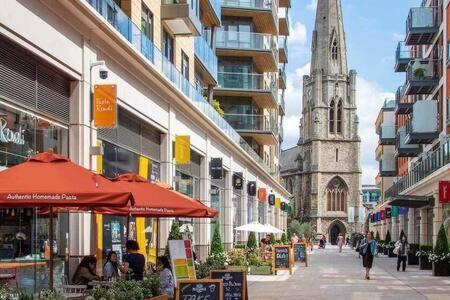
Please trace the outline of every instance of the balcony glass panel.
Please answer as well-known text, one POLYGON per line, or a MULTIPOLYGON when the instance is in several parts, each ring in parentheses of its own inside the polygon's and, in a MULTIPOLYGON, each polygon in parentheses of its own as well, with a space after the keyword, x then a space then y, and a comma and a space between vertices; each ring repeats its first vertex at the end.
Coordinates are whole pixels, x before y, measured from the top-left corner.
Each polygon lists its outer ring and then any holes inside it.
POLYGON ((250 32, 226 31, 221 29, 217 31, 216 38, 216 44, 217 48, 224 48, 250 50, 261 50, 276 51, 276 44, 273 36, 269 34, 254 33, 250 32))
POLYGON ((279 36, 278 39, 279 48, 284 50, 286 53, 286 54, 288 53, 287 44, 287 37, 283 36, 279 36))
POLYGON ((396 135, 395 130, 395 125, 387 124, 382 124, 380 127, 380 139, 384 140, 385 139, 395 139, 396 135))
POLYGON ((269 116, 263 115, 241 114, 225 114, 225 118, 228 122, 234 129, 238 130, 258 132, 270 132, 276 135, 278 131, 278 127, 277 124, 276 119, 269 116))
POLYGON ((253 149, 232 127, 204 98, 201 92, 196 89, 181 73, 162 53, 139 29, 112 0, 85 0, 139 52, 144 56, 153 67, 163 74, 177 88, 201 111, 237 144, 245 151, 262 167, 269 173, 271 169, 253 149))
POLYGON ((280 8, 278 11, 278 16, 279 18, 283 18, 286 19, 287 28, 289 29, 290 22, 289 15, 289 10, 286 8, 280 8))
POLYGON ((396 170, 396 159, 394 155, 392 154, 384 154, 381 156, 380 165, 380 171, 383 172, 395 172, 396 170))
POLYGON ((220 20, 221 16, 221 0, 210 0, 210 4, 211 3, 216 15, 217 15, 220 20))
POLYGON ((436 60, 426 59, 416 59, 411 61, 407 69, 407 76, 408 80, 413 81, 422 81, 433 80, 437 79, 437 67, 438 65, 436 60))
POLYGON ((267 10, 268 9, 272 10, 275 5, 274 6, 274 1, 266 0, 222 0, 222 7, 229 7, 242 8, 259 9, 263 9, 267 10))
POLYGON ((411 8, 408 16, 407 23, 407 29, 424 28, 430 28, 434 27, 436 23, 435 16, 435 9, 432 7, 418 7, 414 8, 411 8))
POLYGON ((423 100, 421 101, 417 101, 413 106, 413 112, 411 116, 407 121, 407 133, 433 133, 438 131, 438 102, 435 100, 423 100))
POLYGON ((220 72, 219 71, 218 76, 219 87, 222 88, 236 89, 249 90, 276 91, 276 83, 273 76, 264 75, 260 74, 248 73, 221 72, 220 72))
MULTIPOLYGON (((195 55, 201 60, 203 64, 213 76, 216 81, 217 81, 218 64, 218 60, 216 55, 215 53, 208 44, 204 36, 197 36, 194 41, 195 47, 195 55)), ((208 36, 209 32, 208 30, 208 32, 204 32, 204 35, 208 36)))

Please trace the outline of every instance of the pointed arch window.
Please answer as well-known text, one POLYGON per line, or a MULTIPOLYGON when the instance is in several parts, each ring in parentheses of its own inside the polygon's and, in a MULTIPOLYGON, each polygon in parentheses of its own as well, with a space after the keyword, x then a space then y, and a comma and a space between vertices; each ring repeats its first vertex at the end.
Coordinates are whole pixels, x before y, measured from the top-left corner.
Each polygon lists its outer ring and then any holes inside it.
POLYGON ((327 211, 338 211, 347 212, 347 195, 348 191, 345 183, 340 177, 334 177, 329 183, 325 191, 325 197, 327 205, 327 211))
POLYGON ((333 99, 330 104, 329 115, 329 129, 330 133, 334 133, 335 131, 335 102, 333 99))
POLYGON ((338 60, 338 43, 336 39, 334 39, 331 47, 331 54, 332 60, 338 60))
POLYGON ((342 100, 339 100, 337 107, 336 119, 337 127, 337 133, 342 133, 342 100))

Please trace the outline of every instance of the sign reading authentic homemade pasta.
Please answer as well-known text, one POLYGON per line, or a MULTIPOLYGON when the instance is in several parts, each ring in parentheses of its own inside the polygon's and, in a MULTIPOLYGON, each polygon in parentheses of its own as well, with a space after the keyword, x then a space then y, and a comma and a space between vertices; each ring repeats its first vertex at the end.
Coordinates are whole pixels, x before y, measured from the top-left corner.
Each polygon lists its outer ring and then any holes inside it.
POLYGON ((245 271, 231 270, 213 270, 210 275, 211 279, 223 279, 223 292, 224 300, 246 300, 247 290, 246 292, 247 286, 246 273, 245 271))
POLYGON ((176 295, 175 299, 178 300, 223 300, 223 281, 220 279, 204 279, 202 280, 180 280, 177 284, 176 295))
POLYGON ((117 125, 117 101, 116 94, 117 86, 112 84, 105 84, 101 85, 94 85, 93 105, 92 103, 94 125, 98 128, 115 128, 117 125))
POLYGON ((292 274, 291 261, 290 255, 291 247, 289 246, 273 246, 273 270, 275 274, 277 270, 289 270, 289 273, 292 274))

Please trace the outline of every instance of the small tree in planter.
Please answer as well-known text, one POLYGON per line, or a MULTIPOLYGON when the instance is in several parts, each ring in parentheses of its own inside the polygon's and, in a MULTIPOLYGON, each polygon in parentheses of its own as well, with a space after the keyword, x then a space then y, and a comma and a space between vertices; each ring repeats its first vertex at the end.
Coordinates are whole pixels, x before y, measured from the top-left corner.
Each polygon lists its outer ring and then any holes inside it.
POLYGON ((428 245, 420 245, 419 250, 415 255, 419 257, 419 266, 420 270, 432 270, 432 264, 430 263, 428 258, 431 253, 432 253, 433 247, 428 245))
MULTIPOLYGON (((168 238, 168 240, 180 240, 183 238, 180 229, 179 222, 176 220, 175 219, 172 223, 168 238)), ((168 246, 166 246, 165 251, 165 256, 169 257, 169 250, 168 246)))
POLYGON ((390 231, 388 229, 386 234, 385 241, 385 251, 389 258, 390 257, 395 257, 397 256, 393 253, 394 245, 394 244, 391 239, 390 231))
POLYGON ((253 251, 257 249, 258 247, 258 245, 255 234, 254 232, 251 232, 248 237, 247 244, 247 248, 251 251, 253 251))
POLYGON ((274 244, 278 241, 275 239, 275 234, 271 233, 269 236, 269 240, 271 245, 276 245, 274 244))
POLYGON ((381 241, 380 236, 378 231, 377 230, 375 237, 375 240, 379 245, 381 241))
POLYGON ((450 276, 450 256, 448 243, 445 231, 443 224, 442 224, 439 231, 438 236, 435 247, 433 253, 429 255, 428 259, 432 264, 433 276, 450 276))
POLYGON ((288 244, 288 240, 286 235, 284 232, 281 236, 281 243, 284 244, 288 244))
POLYGON ((214 229, 214 232, 211 245, 211 253, 209 253, 213 256, 223 255, 224 253, 224 248, 221 240, 220 231, 218 224, 217 223, 214 229))

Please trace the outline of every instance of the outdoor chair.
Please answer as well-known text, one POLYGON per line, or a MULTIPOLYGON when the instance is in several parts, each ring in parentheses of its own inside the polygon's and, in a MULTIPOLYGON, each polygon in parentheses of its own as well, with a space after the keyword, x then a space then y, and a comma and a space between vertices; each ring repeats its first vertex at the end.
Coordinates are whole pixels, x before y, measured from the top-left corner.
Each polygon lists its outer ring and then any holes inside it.
POLYGON ((7 283, 11 281, 15 281, 16 289, 18 290, 19 288, 18 283, 18 279, 17 268, 15 267, 3 267, 1 268, 0 269, 0 283, 7 283))
POLYGON ((63 285, 62 288, 62 295, 64 299, 69 299, 73 300, 82 299, 86 296, 86 292, 87 286, 85 285, 63 285))

